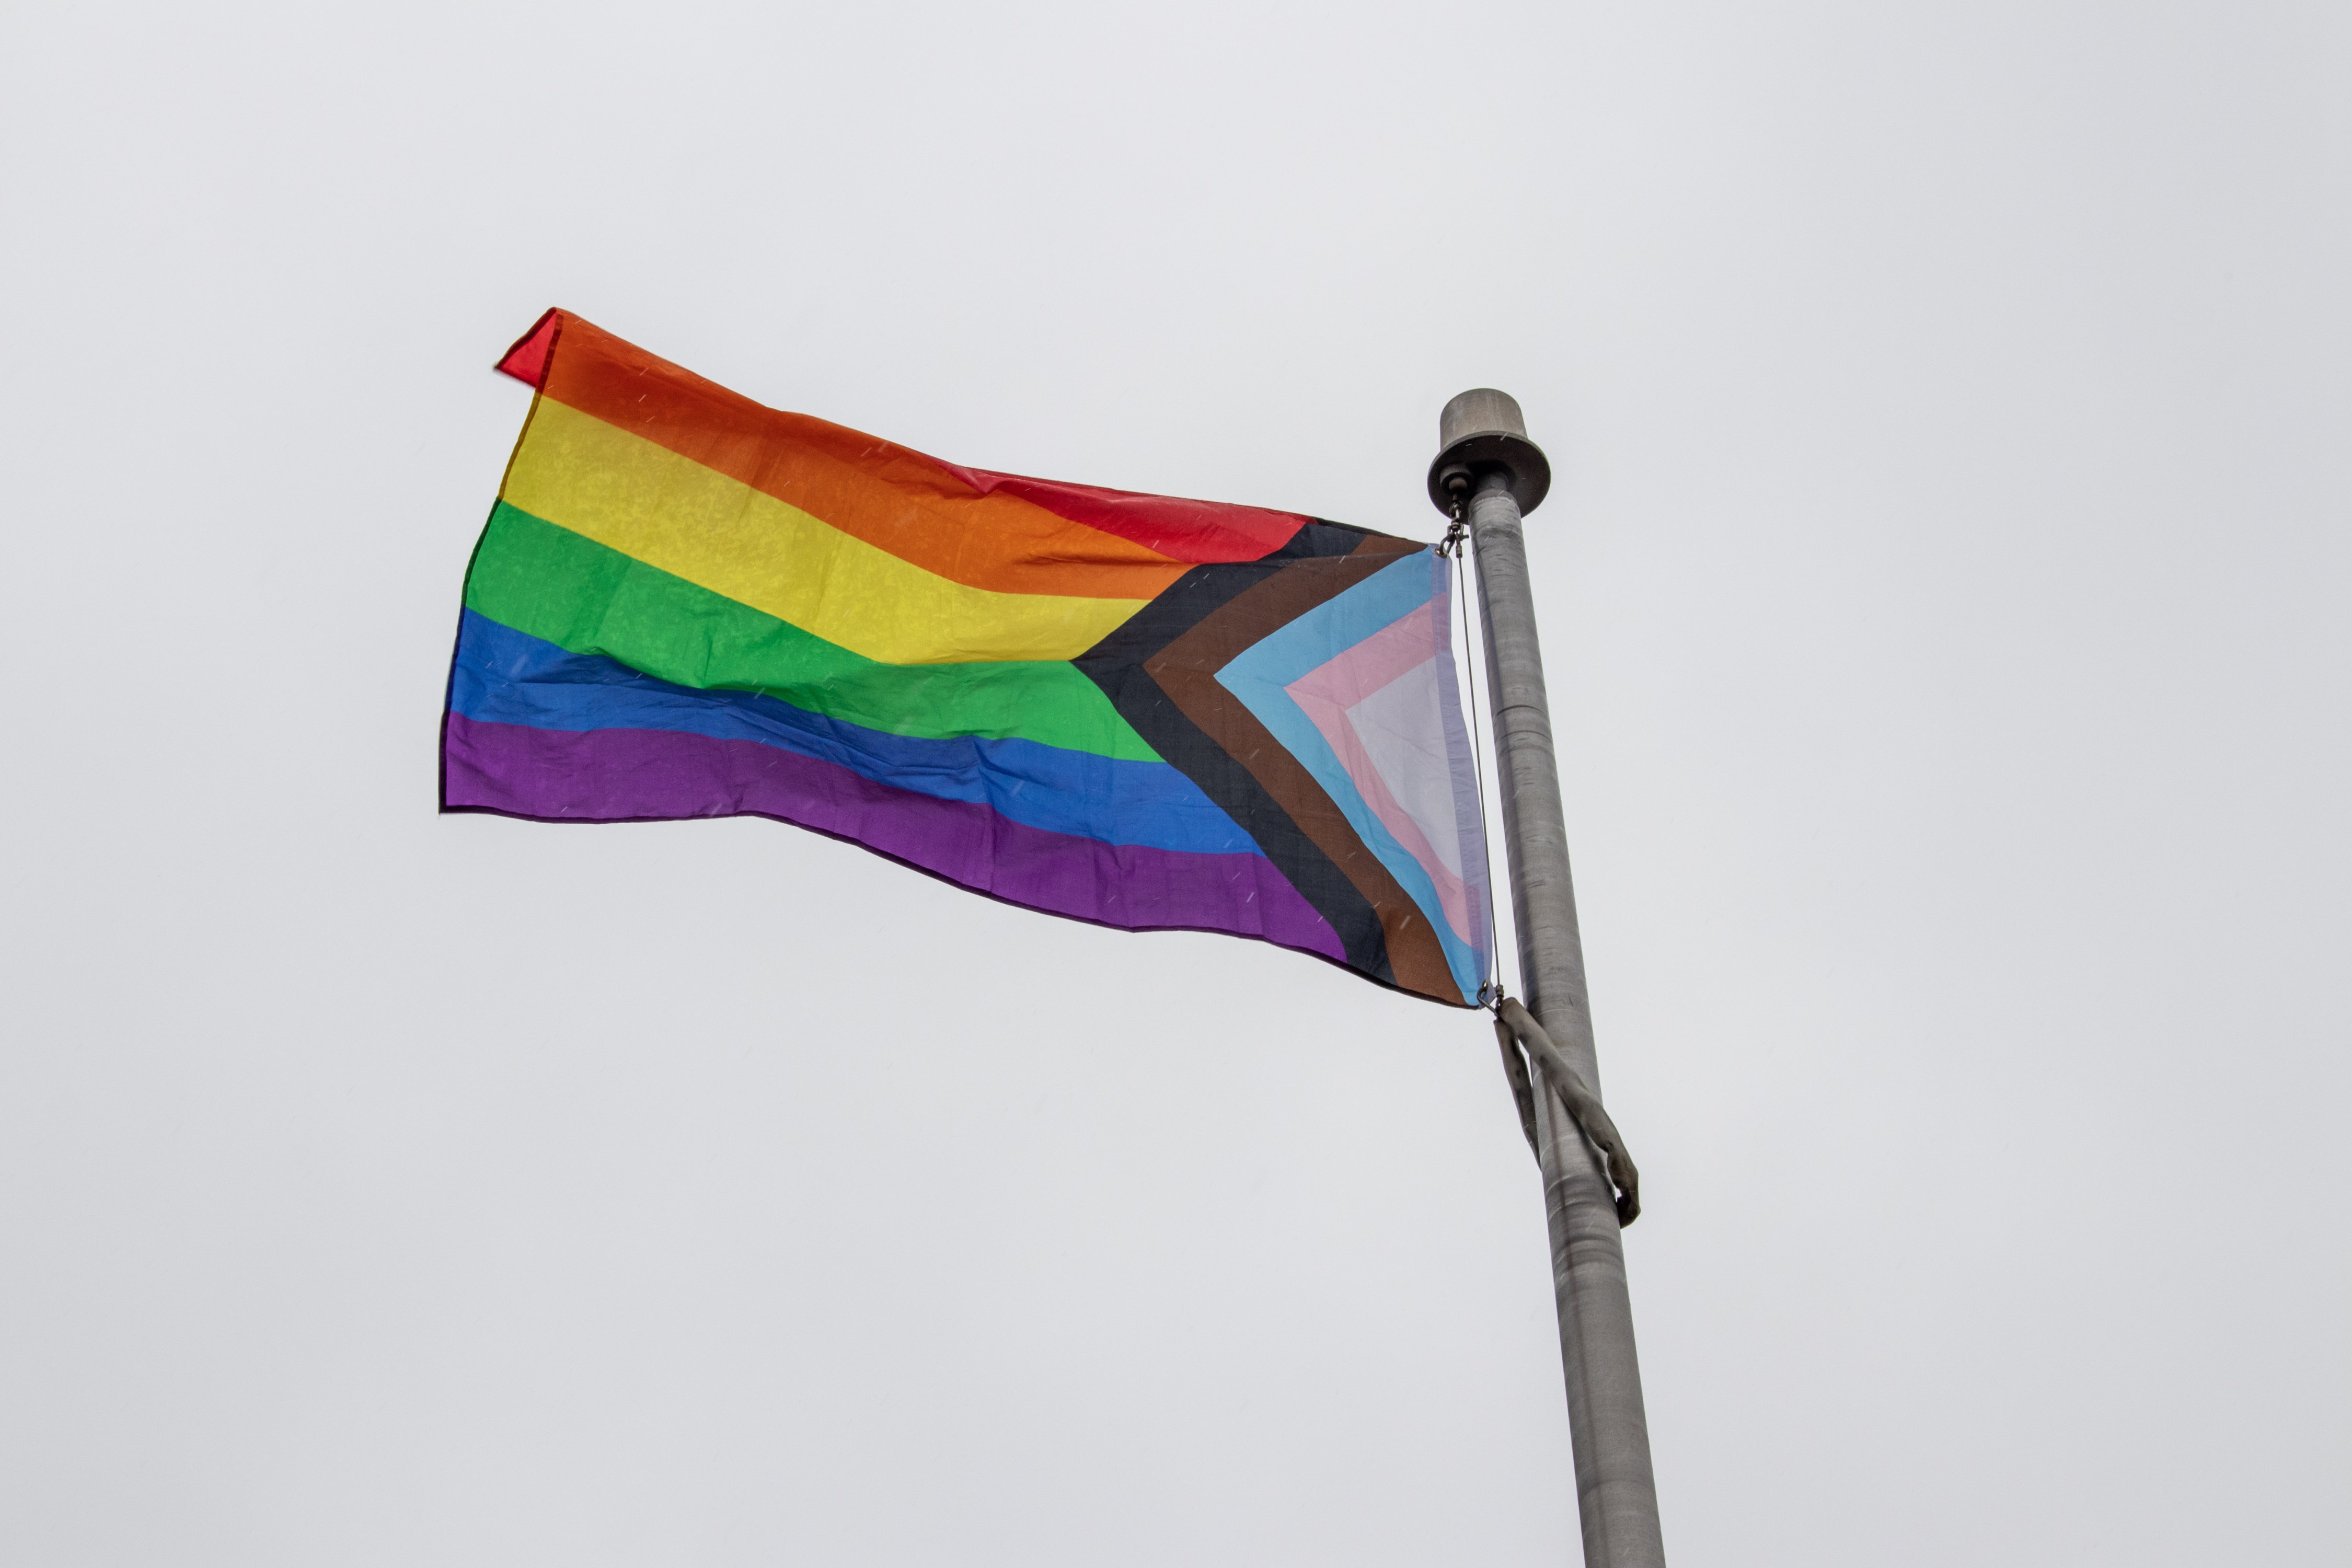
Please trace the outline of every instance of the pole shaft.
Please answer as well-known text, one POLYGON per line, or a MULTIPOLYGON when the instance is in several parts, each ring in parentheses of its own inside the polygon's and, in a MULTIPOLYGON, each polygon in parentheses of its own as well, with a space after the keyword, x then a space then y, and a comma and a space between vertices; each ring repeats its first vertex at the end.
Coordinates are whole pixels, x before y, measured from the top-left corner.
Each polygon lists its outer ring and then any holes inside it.
MULTIPOLYGON (((1468 518, 1476 563, 1509 876, 1525 1003, 1566 1058, 1597 1092, 1600 1086, 1554 745, 1519 508, 1503 475, 1487 475, 1469 500, 1468 518)), ((1538 1065, 1536 1109, 1586 1568, 1664 1568, 1664 1560, 1620 1230, 1609 1184, 1599 1157, 1543 1082, 1538 1065)))

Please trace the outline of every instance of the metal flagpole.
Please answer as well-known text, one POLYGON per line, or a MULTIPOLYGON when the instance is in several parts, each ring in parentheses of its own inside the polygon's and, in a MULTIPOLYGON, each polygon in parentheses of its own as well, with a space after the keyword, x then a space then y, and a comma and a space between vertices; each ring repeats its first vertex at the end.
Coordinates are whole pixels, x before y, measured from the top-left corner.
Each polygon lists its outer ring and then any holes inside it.
MULTIPOLYGON (((1555 752, 1524 543, 1522 516, 1540 503, 1549 485, 1549 460, 1528 437, 1517 401, 1497 390, 1477 388, 1453 398, 1441 416, 1441 450, 1430 471, 1430 494, 1442 511, 1466 518, 1475 559, 1509 877, 1526 1005, 1571 1068, 1597 1092, 1599 1080, 1555 752)), ((1559 1322, 1587 1568, 1663 1568, 1664 1562, 1617 1209, 1601 1157, 1550 1091, 1539 1060, 1532 1065, 1538 1146, 1546 1193, 1559 1322)))

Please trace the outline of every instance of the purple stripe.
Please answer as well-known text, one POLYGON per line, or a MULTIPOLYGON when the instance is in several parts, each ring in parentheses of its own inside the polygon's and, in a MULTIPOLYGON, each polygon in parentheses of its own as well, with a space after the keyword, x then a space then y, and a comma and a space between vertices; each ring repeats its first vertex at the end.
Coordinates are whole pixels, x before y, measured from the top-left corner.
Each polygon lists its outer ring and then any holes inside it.
POLYGON ((1345 963, 1338 935, 1265 857, 1253 853, 1202 853, 1121 846, 1014 823, 982 805, 918 795, 867 779, 846 768, 753 742, 646 730, 556 731, 478 721, 452 712, 447 717, 444 757, 444 810, 494 812, 541 820, 612 822, 756 815, 813 828, 1010 903, 1121 929, 1190 929, 1254 937, 1345 963))

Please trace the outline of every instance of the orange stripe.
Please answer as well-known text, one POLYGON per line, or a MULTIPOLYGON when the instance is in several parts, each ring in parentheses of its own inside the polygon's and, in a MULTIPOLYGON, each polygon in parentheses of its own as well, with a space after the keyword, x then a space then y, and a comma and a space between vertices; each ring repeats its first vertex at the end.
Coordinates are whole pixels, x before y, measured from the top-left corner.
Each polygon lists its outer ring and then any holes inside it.
POLYGON ((699 462, 542 395, 510 466, 500 498, 517 509, 877 662, 899 665, 1069 659, 1084 654, 1149 601, 992 592, 926 570, 699 462))
POLYGON ((949 580, 999 593, 1139 600, 1154 598, 1189 567, 1124 538, 1077 523, 1009 493, 981 494, 940 462, 910 450, 815 418, 769 409, 567 314, 542 384, 545 395, 669 449, 811 514, 844 532, 949 580))

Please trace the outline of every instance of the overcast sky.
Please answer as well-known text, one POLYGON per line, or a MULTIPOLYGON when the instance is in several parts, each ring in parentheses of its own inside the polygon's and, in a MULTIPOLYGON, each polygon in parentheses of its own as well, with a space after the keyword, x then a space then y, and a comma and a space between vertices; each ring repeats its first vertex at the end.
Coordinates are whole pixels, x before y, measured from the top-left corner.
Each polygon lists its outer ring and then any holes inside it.
POLYGON ((0 630, 13 679, 0 1089, 0 1560, 34 1566, 1382 1564, 1573 1563, 1574 1502, 1540 1194, 1485 1026, 1262 944, 1105 931, 994 905, 824 838, 760 820, 581 829, 435 815, 436 739, 462 572, 529 400, 488 363, 552 303, 751 395, 984 468, 1286 508, 1433 539, 1423 479, 1444 399, 1477 384, 1516 393, 1559 479, 1529 527, 1608 1099, 1646 1178, 1628 1253, 1669 1555, 1696 1565, 2343 1564, 2352 1549, 2352 1221, 2347 1223, 2352 620, 2352 13, 2339 4, 1576 4, 1549 5, 15 6, 0 38, 0 376, 8 480, 0 630))

